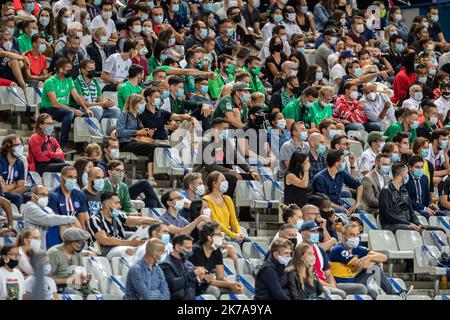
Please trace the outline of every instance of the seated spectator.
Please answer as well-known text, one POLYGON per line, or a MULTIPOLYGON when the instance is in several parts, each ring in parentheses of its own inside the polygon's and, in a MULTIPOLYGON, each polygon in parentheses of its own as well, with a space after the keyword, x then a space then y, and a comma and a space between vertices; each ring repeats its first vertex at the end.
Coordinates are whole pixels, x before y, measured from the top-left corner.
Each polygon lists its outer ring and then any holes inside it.
MULTIPOLYGON (((328 231, 327 224, 327 220, 321 216, 321 213, 319 209, 316 205, 308 204, 302 208, 304 223, 308 222, 314 222, 320 227, 319 232, 319 237, 316 239, 314 239, 315 243, 317 244, 326 251, 328 251, 337 243, 337 239, 332 237, 328 231)), ((301 232, 301 227, 300 230, 301 232)))
POLYGON ((90 170, 94 167, 94 165, 92 161, 86 158, 80 158, 75 161, 74 166, 77 172, 77 184, 76 189, 82 191, 88 186, 89 182, 89 176, 88 174, 90 170))
POLYGON ((385 144, 384 142, 386 139, 382 132, 374 131, 368 134, 367 143, 370 147, 362 153, 360 159, 360 167, 361 175, 365 175, 374 169, 375 161, 377 155, 382 152, 383 147, 385 144))
POLYGON ((120 115, 116 128, 121 150, 123 152, 130 152, 136 155, 148 156, 147 172, 149 183, 153 186, 157 186, 153 173, 153 158, 155 146, 153 136, 155 129, 145 128, 139 120, 138 116, 144 112, 146 107, 146 103, 143 97, 136 94, 132 94, 127 98, 124 111, 120 115))
POLYGON ((103 91, 116 91, 123 82, 127 78, 129 69, 132 63, 130 58, 133 56, 136 49, 136 42, 130 39, 127 39, 124 44, 122 51, 117 53, 112 54, 104 61, 101 75, 101 79, 105 85, 103 88, 103 91))
MULTIPOLYGON (((171 236, 169 230, 169 225, 157 219, 156 221, 147 226, 143 226, 135 232, 135 235, 141 239, 153 239, 155 238, 161 240, 165 246, 165 254, 170 255, 173 250, 173 246, 171 242, 171 236)), ((140 246, 135 250, 134 261, 139 260, 144 257, 146 248, 147 241, 140 246)))
POLYGON ((80 117, 83 116, 83 112, 69 106, 69 96, 71 95, 77 104, 85 110, 84 112, 89 116, 93 116, 92 110, 90 111, 77 91, 71 78, 72 65, 69 60, 65 58, 62 58, 55 63, 55 74, 45 81, 39 111, 50 115, 57 121, 62 121, 60 143, 62 148, 64 151, 67 147, 71 125, 74 116, 80 117))
POLYGON ((131 266, 127 274, 126 287, 127 292, 125 298, 127 300, 170 300, 170 291, 162 270, 159 265, 166 260, 166 255, 164 252, 164 245, 161 240, 155 239, 150 239, 147 243, 144 257, 131 266))
MULTIPOLYGON (((74 81, 75 88, 85 102, 85 104, 99 122, 105 118, 109 118, 118 119, 120 111, 111 99, 105 99, 102 95, 101 88, 98 82, 95 78, 95 64, 93 60, 83 59, 80 63, 80 73, 74 81)), ((71 99, 71 105, 78 110, 78 107, 73 99, 71 99)))
POLYGON ((314 102, 310 109, 311 124, 318 128, 322 120, 332 118, 333 106, 332 102, 333 98, 333 91, 331 87, 327 86, 322 86, 319 91, 319 96, 314 102))
POLYGON ((29 140, 28 167, 29 171, 35 171, 42 175, 45 172, 60 172, 62 168, 70 164, 64 163, 64 153, 59 144, 57 139, 52 136, 54 129, 54 123, 52 117, 46 113, 42 113, 37 118, 34 131, 29 140))
POLYGON ((89 218, 89 215, 87 211, 85 196, 82 192, 76 189, 77 183, 77 170, 72 166, 66 166, 61 171, 61 184, 56 188, 49 192, 49 201, 48 205, 56 214, 70 216, 75 216, 83 229, 87 229, 87 222, 89 218))
POLYGON ((349 175, 344 169, 344 155, 342 151, 330 151, 327 155, 327 168, 318 173, 314 178, 312 184, 314 191, 327 195, 332 202, 332 206, 335 208, 336 212, 341 212, 349 214, 356 212, 361 212, 360 209, 362 199, 363 189, 362 183, 349 175), (344 184, 351 188, 356 189, 356 202, 351 206, 341 199, 341 192, 344 184))
POLYGON ((345 130, 364 130, 371 131, 375 130, 380 131, 381 127, 376 126, 372 123, 367 123, 367 118, 363 106, 364 106, 363 102, 357 100, 359 95, 357 89, 357 85, 350 81, 346 82, 343 89, 344 93, 336 99, 333 109, 333 116, 337 118, 345 124, 345 130))
POLYGON ((441 96, 433 102, 437 107, 440 119, 443 121, 445 120, 447 116, 448 110, 450 110, 450 83, 448 82, 442 82, 440 86, 441 96))
POLYGON ((27 278, 24 283, 25 287, 25 291, 24 300, 59 300, 59 297, 55 281, 48 275, 51 271, 51 266, 49 262, 49 258, 47 254, 43 252, 34 252, 31 258, 31 264, 35 269, 40 271, 27 278), (44 278, 39 279, 40 275, 44 278))
POLYGON ((393 104, 387 94, 378 91, 376 83, 371 82, 364 84, 363 89, 364 94, 361 100, 364 104, 364 111, 367 117, 368 123, 373 123, 373 125, 378 125, 381 131, 385 130, 387 127, 396 121, 393 104))
POLYGON ((2 285, 2 289, 0 291, 0 300, 23 300, 25 293, 25 282, 24 277, 17 267, 18 265, 20 256, 19 249, 16 245, 4 245, 0 250, 0 281, 2 285))
POLYGON ((13 34, 6 30, 0 33, 0 43, 2 43, 3 50, 0 51, 0 71, 4 85, 10 86, 12 83, 16 84, 23 89, 25 89, 26 85, 23 75, 22 70, 27 67, 30 63, 29 59, 15 52, 12 48, 12 44, 13 34))
POLYGON ((205 271, 200 268, 195 268, 193 264, 189 261, 193 254, 192 247, 193 243, 193 239, 188 235, 181 234, 174 237, 172 243, 174 250, 165 260, 160 266, 163 272, 169 288, 171 297, 171 300, 195 300, 196 292, 200 285, 198 278, 205 275, 205 271))
POLYGON ((428 157, 427 158, 431 163, 434 168, 433 183, 435 186, 439 184, 443 177, 450 173, 450 167, 448 153, 449 143, 448 141, 449 131, 445 129, 439 129, 433 131, 431 137, 428 157))
POLYGON ((21 54, 28 51, 32 49, 32 36, 36 35, 38 32, 36 21, 25 21, 23 24, 23 34, 17 38, 19 46, 19 51, 21 54))
MULTIPOLYGON (((295 243, 294 243, 294 239, 290 239, 293 243, 298 244, 302 242, 302 237, 299 231, 301 227, 304 222, 302 212, 300 208, 295 204, 291 204, 289 205, 281 205, 282 215, 282 219, 284 223, 291 226, 295 226, 297 231, 295 239, 295 243)), ((280 237, 280 232, 277 232, 273 239, 272 243, 280 237)))
POLYGON ((314 102, 319 96, 318 90, 313 87, 309 87, 304 90, 302 95, 285 106, 283 110, 283 114, 286 120, 287 128, 289 131, 291 126, 294 122, 303 121, 307 129, 315 128, 315 124, 311 122, 311 108, 314 102))
POLYGON ((105 177, 104 192, 108 191, 115 192, 119 196, 122 210, 128 214, 137 214, 131 202, 131 199, 137 199, 142 192, 145 196, 144 203, 147 208, 162 207, 153 189, 148 181, 144 179, 137 182, 129 187, 124 181, 125 173, 124 164, 118 160, 112 160, 108 163, 107 170, 107 176, 105 177))
POLYGON ((202 177, 200 173, 192 172, 194 173, 188 173, 183 179, 183 185, 184 189, 180 193, 185 199, 185 208, 188 201, 190 206, 190 202, 197 199, 201 199, 205 193, 205 186, 202 177))
POLYGON ((408 133, 409 139, 412 144, 417 138, 417 134, 416 130, 419 125, 418 119, 419 115, 417 111, 413 109, 409 109, 404 111, 400 120, 397 116, 398 121, 392 124, 385 130, 384 135, 387 136, 386 142, 391 142, 396 134, 399 132, 404 132, 408 133))
POLYGON ((65 294, 77 294, 85 297, 89 294, 95 294, 99 292, 90 286, 91 274, 87 274, 82 262, 82 250, 85 245, 85 243, 90 237, 88 232, 81 229, 71 227, 73 228, 67 228, 62 235, 63 243, 51 247, 47 252, 51 268, 49 275, 56 282, 58 293, 65 294))
POLYGON ((89 231, 92 237, 97 243, 102 256, 104 256, 110 260, 114 257, 118 257, 123 256, 127 259, 132 259, 137 246, 141 245, 145 241, 134 237, 126 239, 124 226, 129 227, 152 223, 155 219, 148 217, 126 216, 124 212, 120 211, 120 200, 116 193, 112 192, 105 192, 101 194, 102 209, 97 215, 90 217, 88 224, 89 231))
POLYGON ((409 88, 409 98, 403 101, 401 107, 406 108, 413 109, 419 111, 420 109, 421 102, 423 98, 423 93, 422 89, 420 85, 415 84, 410 87, 409 88))
POLYGON ((432 102, 424 103, 422 108, 423 114, 425 118, 422 123, 416 130, 417 134, 417 137, 423 137, 430 141, 432 136, 432 131, 439 129, 440 126, 439 123, 438 111, 436 105, 432 102))
POLYGON ((237 181, 245 178, 249 180, 252 179, 259 180, 259 174, 247 165, 241 153, 238 148, 234 147, 234 144, 230 142, 231 135, 229 135, 229 121, 223 118, 219 118, 212 121, 212 128, 211 133, 205 135, 202 141, 202 145, 197 154, 193 171, 202 173, 204 181, 209 174, 214 171, 218 171, 222 173, 228 182, 227 190, 221 192, 229 196, 233 196, 237 181), (233 159, 231 163, 238 165, 243 170, 248 174, 243 175, 236 173, 232 168, 229 159, 233 159), (209 152, 210 154, 204 153, 209 152))
POLYGON ((26 278, 35 273, 32 265, 30 261, 31 256, 41 250, 41 235, 38 229, 32 228, 24 228, 19 234, 16 240, 16 244, 19 250, 20 256, 19 261, 18 268, 26 278))
POLYGON ((283 179, 287 173, 290 164, 290 160, 293 154, 297 151, 306 154, 310 151, 310 146, 308 143, 308 133, 304 123, 302 122, 296 122, 291 125, 290 130, 290 139, 281 145, 280 145, 279 168, 278 175, 279 179, 283 179))
MULTIPOLYGON (((269 114, 268 119, 271 125, 271 127, 267 131, 267 141, 269 144, 270 149, 276 158, 280 158, 280 151, 283 144, 288 141, 291 140, 291 136, 290 132, 286 128, 286 121, 282 113, 277 111, 273 112, 269 114)), ((295 128, 291 126, 291 129, 295 128)))
MULTIPOLYGON (((321 227, 323 225, 326 230, 331 238, 338 239, 338 235, 335 229, 334 225, 336 214, 335 210, 332 206, 332 202, 325 194, 315 193, 309 196, 309 203, 315 207, 319 208, 320 214, 321 219, 325 219, 325 224, 321 223, 321 227)), ((348 191, 350 197, 351 192, 348 191)), ((318 224, 321 222, 315 222, 318 224)))
POLYGON ((362 182, 363 188, 362 209, 368 213, 378 215, 379 203, 379 196, 381 191, 384 187, 388 185, 391 179, 389 175, 391 171, 391 160, 388 154, 384 153, 379 153, 375 159, 375 165, 373 170, 372 170, 363 177, 362 182))
POLYGON ((116 137, 105 137, 102 142, 101 148, 102 154, 102 156, 98 162, 97 166, 101 168, 103 170, 104 176, 108 176, 107 167, 110 161, 119 159, 120 156, 119 143, 116 137))
POLYGON ((287 276, 285 270, 286 267, 292 259, 291 254, 294 248, 292 242, 287 239, 281 238, 273 241, 270 247, 270 254, 258 271, 255 281, 255 300, 290 300, 289 292, 287 286, 287 276))
POLYGON ((320 227, 315 222, 311 221, 304 224, 301 229, 303 244, 308 244, 313 247, 314 255, 316 257, 315 262, 313 265, 315 273, 320 283, 329 294, 336 294, 345 299, 347 294, 367 294, 367 289, 364 285, 341 283, 337 284, 331 272, 328 256, 324 249, 317 245, 320 234, 319 235, 320 227))
POLYGON ((251 98, 250 91, 250 87, 246 84, 242 82, 237 82, 233 85, 231 95, 227 95, 222 97, 218 102, 215 111, 212 116, 212 119, 221 118, 221 117, 225 118, 234 129, 242 129, 247 121, 247 114, 248 110, 247 103, 249 103, 251 98))
POLYGON ((427 139, 422 137, 418 137, 416 141, 413 144, 413 154, 421 156, 424 160, 423 168, 424 170, 424 175, 428 178, 429 182, 429 186, 430 190, 433 190, 434 186, 433 182, 434 176, 434 167, 431 162, 427 159, 429 155, 430 150, 429 145, 430 144, 428 140, 427 139))
POLYGON ((50 76, 47 69, 47 65, 46 58, 44 54, 47 48, 46 46, 45 39, 42 35, 33 35, 31 38, 32 48, 22 54, 24 56, 28 58, 30 62, 30 68, 25 69, 25 79, 31 86, 36 87, 42 87, 42 81, 44 81, 50 76))
POLYGON ((63 232, 66 227, 74 226, 81 227, 76 217, 69 215, 61 215, 57 214, 48 206, 49 200, 49 191, 44 185, 36 185, 31 190, 31 200, 26 203, 23 208, 24 226, 26 228, 34 228, 40 231, 40 249, 47 250, 54 244, 60 242, 60 231, 63 232))
POLYGON ((130 94, 140 94, 143 89, 139 84, 144 80, 144 70, 142 66, 136 64, 132 64, 128 70, 128 80, 121 85, 120 86, 117 92, 118 105, 121 111, 124 111, 125 102, 130 94))
POLYGON ((77 78, 80 72, 80 63, 83 58, 83 56, 80 50, 81 40, 78 35, 67 36, 67 41, 63 48, 57 51, 56 52, 49 67, 50 72, 55 72, 57 67, 56 63, 59 59, 64 58, 72 65, 72 69, 67 74, 73 79, 77 78))
POLYGON ((310 244, 302 243, 295 249, 294 256, 292 263, 289 267, 287 273, 287 279, 288 283, 287 285, 290 297, 293 300, 325 300, 326 294, 315 273, 313 267, 316 261, 313 248, 310 244))
POLYGON ((235 210, 235 206, 231 197, 225 194, 228 188, 228 182, 223 174, 218 171, 213 171, 207 176, 205 182, 206 188, 206 193, 203 198, 211 209, 211 220, 217 222, 220 226, 221 231, 225 233, 226 236, 239 241, 243 241, 245 237, 241 232, 238 220, 237 219, 235 210))
POLYGON ((98 163, 102 157, 102 152, 101 148, 99 144, 94 142, 95 143, 90 143, 86 146, 84 156, 91 161, 95 165, 93 166, 98 166, 98 163))
POLYGON ((299 151, 295 151, 292 155, 289 161, 289 166, 284 179, 284 204, 295 204, 301 207, 308 203, 309 171, 311 167, 309 160, 308 155, 299 151))
POLYGON ((283 111, 284 107, 294 100, 299 97, 301 93, 297 75, 288 75, 283 82, 283 87, 278 91, 274 92, 269 103, 269 108, 270 106, 271 113, 283 111))
POLYGON ((424 165, 424 159, 417 155, 410 157, 408 162, 409 172, 409 177, 408 181, 405 185, 409 195, 411 201, 412 209, 428 219, 431 216, 448 216, 445 212, 440 210, 439 207, 432 203, 432 200, 430 194, 429 183, 428 179, 424 174, 423 163, 424 165))
POLYGON ((105 183, 104 179, 103 170, 98 167, 92 167, 88 172, 88 179, 86 187, 83 191, 85 196, 86 201, 86 205, 89 216, 89 218, 99 213, 102 207, 100 197, 102 191, 103 191, 105 183))
POLYGON ((368 284, 372 277, 374 271, 379 275, 379 283, 377 283, 386 294, 393 295, 398 295, 405 299, 407 295, 411 293, 413 288, 412 286, 405 290, 397 292, 388 280, 381 267, 380 264, 387 261, 387 256, 383 254, 372 251, 360 245, 360 233, 358 225, 354 223, 349 223, 343 227, 343 239, 332 251, 329 258, 332 273, 337 283, 360 283, 368 287, 368 293, 375 300, 378 293, 374 290, 369 288, 368 284))
POLYGON ((414 51, 407 51, 403 56, 403 60, 401 69, 396 75, 393 83, 394 95, 391 99, 392 103, 396 104, 407 97, 409 87, 415 83, 417 79, 414 62, 415 62, 416 52, 414 51))
POLYGON ((394 136, 393 141, 397 146, 399 151, 400 157, 400 161, 406 165, 412 152, 410 148, 410 143, 408 134, 404 132, 399 132, 394 136))
POLYGON ((85 48, 90 59, 94 61, 95 69, 95 77, 100 77, 105 63, 108 57, 113 54, 116 50, 115 46, 109 45, 108 40, 105 29, 103 27, 92 30, 94 31, 91 34, 92 38, 92 42, 85 48))
POLYGON ((25 167, 22 158, 24 150, 23 139, 14 133, 3 138, 0 155, 0 170, 1 174, 0 179, 1 195, 7 199, 19 209, 21 205, 29 199, 28 195, 24 194, 25 190, 25 167))
MULTIPOLYGON (((344 155, 344 164, 345 162, 344 171, 352 176, 355 177, 359 176, 357 165, 356 157, 351 151, 350 147, 350 143, 346 135, 335 135, 331 141, 330 146, 332 151, 342 151, 344 155)), ((358 143, 360 142, 355 142, 358 143)))

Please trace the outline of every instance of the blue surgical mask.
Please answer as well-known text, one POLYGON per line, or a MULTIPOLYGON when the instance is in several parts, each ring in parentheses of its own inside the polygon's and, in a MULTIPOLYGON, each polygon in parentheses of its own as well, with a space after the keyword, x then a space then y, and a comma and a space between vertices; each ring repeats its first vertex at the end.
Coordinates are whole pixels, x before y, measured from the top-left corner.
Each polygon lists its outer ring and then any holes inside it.
POLYGON ((165 244, 163 245, 167 245, 170 241, 171 239, 170 234, 163 234, 161 237, 161 241, 165 244))
POLYGON ((323 72, 317 72, 315 76, 315 78, 317 81, 321 81, 323 78, 323 72))
POLYGON ((172 11, 176 13, 177 12, 178 12, 180 8, 179 4, 174 4, 174 6, 173 4, 171 8, 172 10, 172 11))
POLYGON ((142 114, 145 110, 146 106, 145 102, 138 105, 138 114, 142 114))
POLYGON ((208 29, 204 28, 205 29, 201 29, 200 33, 200 37, 203 39, 205 39, 208 35, 208 29))
POLYGON ((250 93, 243 93, 242 100, 243 103, 247 103, 250 99, 251 97, 250 93))
POLYGON ((380 172, 385 175, 388 174, 389 174, 389 173, 391 169, 392 168, 388 165, 381 165, 380 168, 380 172))
POLYGON ((296 226, 297 229, 300 230, 304 222, 305 221, 301 219, 297 221, 296 226))
POLYGON ((328 132, 328 136, 331 140, 334 136, 336 136, 338 132, 336 131, 338 130, 331 129, 333 130, 329 130, 328 132))
POLYGON ((54 130, 54 126, 52 125, 50 126, 46 126, 48 127, 43 128, 43 131, 46 136, 51 136, 54 130))
POLYGON ((168 90, 164 90, 161 95, 161 99, 163 99, 163 100, 169 97, 170 95, 170 91, 168 90))
POLYGON ((283 19, 283 16, 278 14, 275 14, 273 17, 273 18, 276 23, 280 23, 283 19))
POLYGON ((94 179, 93 187, 96 191, 100 192, 103 191, 104 187, 104 180, 102 179, 96 179, 95 181, 94 179))
POLYGON ((111 210, 110 214, 112 218, 116 218, 119 217, 120 213, 120 211, 116 209, 111 209, 111 210))
POLYGON ((403 181, 405 185, 406 184, 409 182, 409 181, 409 174, 405 176, 403 181))
POLYGON ((350 155, 350 152, 347 150, 345 150, 343 151, 344 157, 346 157, 350 155))
POLYGON ((341 172, 345 171, 346 167, 345 161, 344 163, 343 161, 339 168, 340 173, 341 172))
POLYGON ((149 15, 145 13, 143 14, 142 14, 140 18, 142 22, 143 21, 144 21, 148 19, 149 15))
POLYGON ((410 124, 412 130, 413 129, 417 129, 419 125, 419 123, 417 120, 415 121, 414 122, 410 124))
POLYGON ((159 107, 161 104, 161 99, 159 98, 155 98, 152 103, 154 107, 159 107))
POLYGON ((420 179, 423 175, 424 173, 424 169, 422 168, 420 169, 414 169, 413 171, 413 175, 416 179, 420 179))
POLYGON ((184 90, 183 88, 179 88, 176 93, 176 98, 179 99, 184 96, 184 90))
POLYGON ((301 140, 303 141, 307 141, 308 137, 308 135, 307 131, 302 131, 300 135, 301 140))
POLYGON ((405 49, 403 45, 404 44, 396 44, 395 49, 398 53, 403 53, 404 49, 405 49))
POLYGON ((439 146, 441 150, 446 150, 448 147, 448 140, 443 140, 445 141, 441 141, 439 146))
POLYGON ((203 5, 203 9, 206 11, 212 11, 213 7, 213 4, 211 3, 207 3, 203 5))
POLYGON ((227 36, 229 37, 233 37, 234 33, 234 29, 230 28, 228 29, 227 30, 227 36))
POLYGON ((159 264, 161 264, 165 262, 167 255, 165 252, 164 254, 162 254, 157 262, 159 264))
POLYGON ((306 50, 304 47, 300 47, 302 48, 298 48, 297 51, 303 54, 305 54, 306 50))
POLYGON ((319 243, 320 238, 320 234, 318 233, 311 233, 309 237, 309 241, 311 244, 315 244, 319 243))
POLYGON ((316 152, 320 155, 324 154, 326 151, 326 145, 320 144, 320 145, 316 147, 316 152))
POLYGON ((201 93, 204 95, 208 93, 209 87, 208 85, 202 85, 201 88, 201 93))
POLYGON ((423 158, 427 158, 429 155, 429 149, 424 149, 423 151, 422 149, 421 155, 423 158))
POLYGON ((424 77, 418 77, 418 81, 423 84, 427 82, 427 77, 426 76, 424 77))
POLYGON ((85 172, 82 175, 82 181, 83 187, 87 187, 89 183, 89 179, 88 174, 89 173, 85 172))
POLYGON ((34 10, 35 6, 34 2, 30 3, 27 3, 26 6, 27 10, 31 12, 34 10))
POLYGON ((224 130, 222 131, 221 131, 219 135, 222 140, 226 140, 228 137, 228 130, 224 130))
POLYGON ((157 24, 162 24, 163 22, 163 16, 155 16, 154 18, 154 22, 157 24))
POLYGON ((175 45, 176 43, 176 39, 174 38, 170 38, 168 42, 168 45, 171 47, 175 45))
POLYGON ((66 179, 64 184, 65 188, 69 191, 71 191, 75 189, 77 184, 76 179, 66 179))
POLYGON ((160 60, 161 62, 165 61, 168 57, 168 55, 164 54, 160 54, 160 60))
POLYGON ((399 155, 396 153, 392 153, 390 159, 391 157, 391 161, 394 162, 398 162, 400 159, 399 155))
POLYGON ((356 68, 354 71, 356 77, 360 77, 362 73, 362 72, 361 68, 356 68))

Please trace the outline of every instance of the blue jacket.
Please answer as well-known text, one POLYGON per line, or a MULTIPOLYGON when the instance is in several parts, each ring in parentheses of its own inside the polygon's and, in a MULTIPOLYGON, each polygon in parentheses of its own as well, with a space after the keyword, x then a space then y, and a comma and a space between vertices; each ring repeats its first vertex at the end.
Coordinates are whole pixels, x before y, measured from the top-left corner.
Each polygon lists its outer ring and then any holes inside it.
POLYGON ((416 179, 409 173, 409 180, 406 186, 411 202, 412 207, 414 211, 419 211, 423 210, 431 204, 431 198, 429 188, 428 176, 424 175, 420 178, 420 186, 422 197, 422 201, 418 201, 418 198, 416 184, 416 179))
POLYGON ((127 112, 121 112, 119 116, 119 118, 116 127, 119 143, 128 142, 137 135, 137 130, 139 130, 140 129, 137 118, 132 114, 127 112))
POLYGON ((315 5, 313 14, 314 16, 314 22, 316 27, 318 31, 322 32, 325 28, 326 23, 327 23, 331 16, 331 15, 325 8, 321 3, 319 3, 315 5))

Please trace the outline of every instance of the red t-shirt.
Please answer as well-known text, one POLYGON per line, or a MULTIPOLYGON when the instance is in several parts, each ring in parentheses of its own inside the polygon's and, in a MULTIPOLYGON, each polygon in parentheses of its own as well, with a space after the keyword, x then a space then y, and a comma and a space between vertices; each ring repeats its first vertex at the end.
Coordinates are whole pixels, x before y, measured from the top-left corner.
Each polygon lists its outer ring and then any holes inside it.
POLYGON ((22 53, 22 55, 27 57, 30 61, 30 71, 31 75, 35 76, 39 76, 42 75, 43 71, 46 71, 47 69, 46 57, 42 54, 40 54, 36 57, 33 55, 32 50, 22 53))
MULTIPOLYGON (((22 10, 24 10, 24 8, 21 3, 21 0, 13 0, 13 7, 15 11, 22 10)), ((34 6, 33 15, 36 17, 40 10, 40 8, 35 2, 34 6)))

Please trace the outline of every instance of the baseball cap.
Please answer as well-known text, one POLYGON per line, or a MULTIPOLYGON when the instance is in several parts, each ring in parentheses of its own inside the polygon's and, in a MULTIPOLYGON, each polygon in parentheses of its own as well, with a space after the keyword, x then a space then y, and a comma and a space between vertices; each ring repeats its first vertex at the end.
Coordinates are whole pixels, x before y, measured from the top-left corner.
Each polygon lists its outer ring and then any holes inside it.
POLYGON ((335 30, 331 28, 328 28, 324 30, 323 35, 324 36, 338 36, 338 34, 335 30))
POLYGON ((239 91, 244 91, 248 90, 249 92, 250 88, 246 83, 240 82, 238 82, 233 85, 232 92, 239 91))
POLYGON ((300 232, 305 231, 313 231, 322 230, 322 228, 317 225, 314 221, 308 221, 303 223, 300 229, 300 232))
POLYGON ((83 241, 88 240, 90 236, 88 232, 82 229, 77 228, 73 227, 70 227, 65 230, 63 234, 63 241, 66 242, 70 242, 83 241))
POLYGON ((340 53, 339 58, 344 59, 352 57, 355 57, 354 53, 352 51, 348 50, 345 50, 340 53))
POLYGON ((367 141, 369 145, 373 142, 378 140, 382 140, 382 141, 386 140, 387 137, 383 135, 383 133, 379 131, 373 131, 368 134, 368 137, 367 141))
POLYGON ((344 225, 348 223, 349 221, 347 215, 343 213, 340 213, 336 212, 335 215, 335 220, 338 219, 340 219, 344 225))

